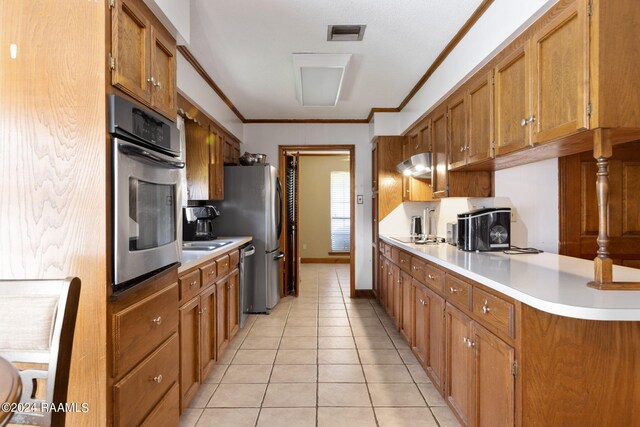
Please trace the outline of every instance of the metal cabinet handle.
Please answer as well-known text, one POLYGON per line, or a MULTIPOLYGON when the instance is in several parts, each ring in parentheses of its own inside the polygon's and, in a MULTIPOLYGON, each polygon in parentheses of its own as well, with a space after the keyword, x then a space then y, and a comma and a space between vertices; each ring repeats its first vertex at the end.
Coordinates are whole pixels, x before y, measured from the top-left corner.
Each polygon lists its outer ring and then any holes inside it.
POLYGON ((437 277, 430 274, 428 274, 428 278, 431 280, 435 280, 436 278, 437 277))
POLYGON ((452 294, 456 294, 459 290, 459 289, 452 287, 449 288, 449 289, 452 294))
POLYGON ((159 89, 161 88, 161 84, 160 81, 156 81, 156 84, 155 82, 154 86, 159 89))
POLYGON ((152 378, 152 382, 153 381, 159 384, 162 382, 163 378, 164 377, 160 374, 152 378))
POLYGON ((148 78, 147 81, 148 82, 152 84, 153 85, 155 85, 155 78, 152 76, 148 78))
POLYGON ((420 304, 425 305, 426 305, 426 303, 424 299, 419 299, 420 304))
POLYGON ((195 286, 197 285, 197 281, 192 281, 189 285, 190 288, 195 286))
POLYGON ((405 259, 400 259, 400 263, 405 263, 408 261, 405 259))
POLYGON ((466 337, 463 337, 462 339, 464 344, 465 344, 470 348, 475 347, 475 343, 470 339, 466 337))
POLYGON ((388 274, 390 276, 394 273, 390 271, 388 274))
POLYGON ((401 280, 399 279, 397 279, 397 283, 400 284, 401 282, 401 280))
POLYGON ((535 122, 536 120, 536 116, 532 115, 527 118, 527 124, 531 124, 535 122))
POLYGON ((154 318, 150 321, 153 323, 157 325, 161 325, 162 324, 162 320, 161 316, 156 317, 158 318, 154 318))
POLYGON ((527 118, 522 118, 520 122, 521 127, 525 127, 528 123, 528 122, 527 118))
POLYGON ((484 314, 488 314, 491 310, 489 306, 489 304, 488 300, 484 300, 483 307, 482 306, 482 311, 484 314))
POLYGON ((461 152, 465 151, 465 147, 461 146, 459 151, 461 152))

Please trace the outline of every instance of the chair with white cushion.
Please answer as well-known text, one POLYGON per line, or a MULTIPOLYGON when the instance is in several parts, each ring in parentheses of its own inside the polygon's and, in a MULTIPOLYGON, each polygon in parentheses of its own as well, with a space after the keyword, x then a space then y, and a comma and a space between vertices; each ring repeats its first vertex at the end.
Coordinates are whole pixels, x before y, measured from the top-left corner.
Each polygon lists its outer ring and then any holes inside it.
MULTIPOLYGON (((68 278, 63 280, 22 280, 0 281, 0 355, 21 369, 22 392, 20 403, 42 407, 42 403, 50 405, 66 404, 73 339, 80 292, 80 280, 76 278, 68 278)), ((20 424, 50 426, 64 426, 65 411, 50 411, 34 412, 16 412, 10 420, 10 424, 20 424)))

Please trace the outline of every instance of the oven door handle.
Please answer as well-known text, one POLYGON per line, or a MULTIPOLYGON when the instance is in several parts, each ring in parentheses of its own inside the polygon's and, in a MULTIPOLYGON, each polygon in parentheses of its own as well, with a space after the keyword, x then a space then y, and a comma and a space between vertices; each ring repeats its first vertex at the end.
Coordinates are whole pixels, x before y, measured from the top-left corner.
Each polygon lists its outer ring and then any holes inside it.
POLYGON ((159 156, 141 147, 134 145, 125 144, 119 143, 118 150, 125 155, 137 157, 144 159, 163 166, 167 168, 177 169, 181 169, 185 167, 185 162, 169 160, 159 156))

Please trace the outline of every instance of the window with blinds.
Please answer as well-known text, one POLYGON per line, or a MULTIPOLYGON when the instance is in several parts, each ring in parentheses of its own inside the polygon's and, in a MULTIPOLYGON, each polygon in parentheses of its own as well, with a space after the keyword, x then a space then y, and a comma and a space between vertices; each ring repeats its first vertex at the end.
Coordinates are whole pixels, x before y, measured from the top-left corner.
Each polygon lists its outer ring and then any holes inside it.
POLYGON ((350 172, 334 171, 330 175, 330 190, 331 240, 331 250, 337 252, 350 251, 350 172))

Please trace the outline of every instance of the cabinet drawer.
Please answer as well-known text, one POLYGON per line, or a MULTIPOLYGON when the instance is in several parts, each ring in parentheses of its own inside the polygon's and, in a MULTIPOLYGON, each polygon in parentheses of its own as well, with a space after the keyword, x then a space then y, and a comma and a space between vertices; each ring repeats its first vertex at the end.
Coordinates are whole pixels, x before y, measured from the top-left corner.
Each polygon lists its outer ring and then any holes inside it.
POLYGON ((432 289, 437 291, 441 293, 444 291, 445 277, 445 272, 429 264, 426 264, 424 270, 424 279, 426 284, 432 289))
POLYGON ((408 273, 411 273, 411 257, 408 253, 404 252, 400 252, 399 255, 399 267, 404 271, 408 273))
POLYGON ((424 283, 425 279, 425 274, 426 262, 420 259, 415 257, 411 257, 410 263, 411 267, 410 274, 416 279, 423 283, 424 283))
POLYGON ((142 424, 141 427, 173 427, 179 424, 179 406, 175 403, 179 401, 179 385, 176 383, 156 406, 142 424))
POLYGON ((485 323, 512 337, 514 336, 514 305, 498 297, 476 288, 473 288, 473 313, 480 317, 481 323, 485 323))
POLYGON ((400 263, 399 262, 400 253, 400 249, 396 247, 392 247, 391 250, 391 260, 396 264, 400 263))
POLYGON ((235 250, 229 254, 229 269, 231 270, 235 268, 239 263, 239 250, 235 250))
POLYGON ((114 426, 137 426, 177 381, 179 368, 177 357, 179 353, 178 336, 176 332, 172 337, 163 344, 123 379, 114 385, 114 426))
POLYGON ((217 267, 217 277, 221 278, 227 274, 230 270, 230 262, 229 257, 228 255, 224 255, 223 257, 216 259, 217 267))
POLYGON ((203 289, 215 283, 217 276, 217 264, 215 260, 199 268, 201 275, 202 287, 203 289))
POLYGON ((112 316, 113 328, 113 376, 116 377, 128 371, 168 337, 177 330, 178 322, 178 284, 175 283, 165 289, 117 313, 112 316))
POLYGON ((444 291, 447 299, 449 301, 459 308, 470 311, 472 308, 471 304, 472 290, 472 286, 467 283, 448 274, 446 274, 445 287, 444 291))
POLYGON ((199 269, 180 277, 179 282, 180 295, 179 300, 182 302, 189 300, 199 293, 202 284, 199 269))

